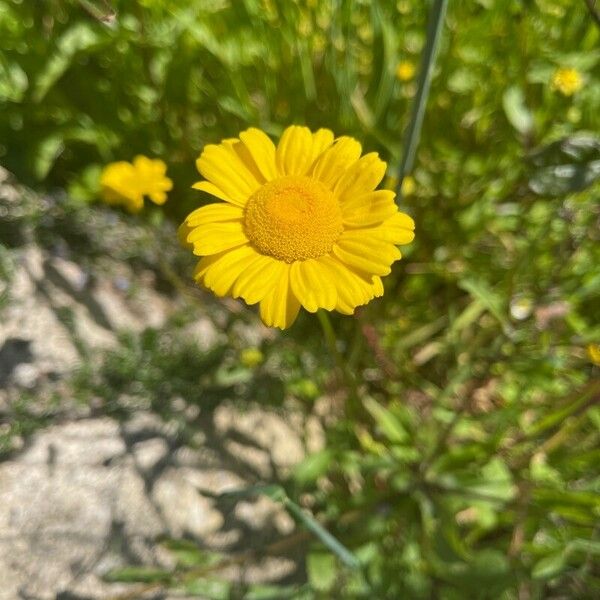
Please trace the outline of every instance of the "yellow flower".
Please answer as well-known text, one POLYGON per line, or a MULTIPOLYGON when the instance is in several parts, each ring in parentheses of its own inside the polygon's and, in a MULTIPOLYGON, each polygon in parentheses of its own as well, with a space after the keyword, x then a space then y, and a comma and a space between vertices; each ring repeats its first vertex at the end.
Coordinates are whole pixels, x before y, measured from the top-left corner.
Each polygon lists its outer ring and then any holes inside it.
POLYGON ((410 175, 408 175, 403 178, 401 189, 403 196, 410 196, 415 192, 416 188, 416 184, 415 179, 410 175))
POLYGON ((587 349, 588 358, 589 358, 591 362, 597 366, 600 366, 600 345, 591 343, 592 344, 588 344, 587 349))
POLYGON ((582 88, 583 84, 583 79, 579 71, 573 68, 560 67, 553 73, 551 82, 553 89, 557 90, 566 96, 572 96, 582 88))
POLYGON ((386 165, 374 152, 361 157, 361 144, 349 137, 334 138, 333 133, 325 128, 313 133, 306 127, 292 126, 285 130, 277 146, 259 129, 251 128, 241 133, 238 138, 224 140, 220 145, 207 145, 197 161, 198 171, 207 179, 192 186, 223 200, 197 209, 189 214, 179 231, 180 239, 201 257, 194 274, 196 281, 220 296, 242 298, 250 305, 260 303, 260 315, 265 325, 286 328, 293 323, 301 306, 313 313, 320 308, 352 314, 355 308, 384 293, 381 277, 390 273, 392 263, 402 257, 396 245, 412 242, 414 223, 410 217, 398 211, 392 191, 375 189, 385 174, 386 165))
POLYGON ((264 356, 260 349, 253 347, 247 348, 242 351, 240 358, 242 365, 248 368, 253 368, 261 364, 264 360, 264 356))
POLYGON ((172 188, 172 182, 166 175, 166 164, 160 159, 150 159, 144 156, 136 156, 133 162, 120 161, 107 165, 101 173, 100 182, 104 200, 110 204, 121 204, 131 212, 137 212, 142 209, 144 196, 148 196, 151 201, 157 204, 163 204, 167 198, 166 192, 172 188))
POLYGON ((395 73, 397 78, 401 81, 404 82, 410 81, 415 75, 416 69, 412 62, 407 60, 403 60, 397 65, 395 73))

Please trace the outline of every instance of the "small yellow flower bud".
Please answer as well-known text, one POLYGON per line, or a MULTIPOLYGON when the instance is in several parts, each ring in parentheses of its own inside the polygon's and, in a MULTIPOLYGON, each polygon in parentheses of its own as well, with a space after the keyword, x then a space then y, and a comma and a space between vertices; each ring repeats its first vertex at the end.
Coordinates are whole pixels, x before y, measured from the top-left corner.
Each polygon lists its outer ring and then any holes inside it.
POLYGON ((244 349, 241 353, 240 358, 242 365, 248 368, 254 368, 261 364, 264 360, 264 356, 260 349, 253 347, 244 349))
POLYGON ((395 73, 397 78, 401 81, 404 82, 410 81, 414 76, 416 72, 416 68, 412 62, 407 60, 403 60, 397 65, 395 73))

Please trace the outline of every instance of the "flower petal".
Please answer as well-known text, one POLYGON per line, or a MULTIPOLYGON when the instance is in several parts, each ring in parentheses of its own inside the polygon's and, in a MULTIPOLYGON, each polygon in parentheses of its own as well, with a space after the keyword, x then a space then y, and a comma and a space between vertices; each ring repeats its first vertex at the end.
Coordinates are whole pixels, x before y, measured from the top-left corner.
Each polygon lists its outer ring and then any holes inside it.
POLYGON ((327 149, 332 146, 334 139, 334 135, 332 131, 325 128, 321 128, 312 134, 312 149, 311 164, 327 149))
POLYGON ((335 309, 344 314, 353 314, 355 307, 368 303, 374 296, 378 295, 379 287, 375 282, 376 279, 380 285, 381 281, 379 277, 373 277, 372 280, 349 267, 333 256, 326 256, 317 260, 329 271, 330 277, 335 283, 337 295, 337 299, 335 309))
POLYGON ((265 325, 284 329, 292 325, 296 318, 300 308, 300 304, 293 292, 289 283, 290 275, 290 265, 281 262, 282 268, 275 285, 266 297, 260 302, 260 315, 265 325))
POLYGON ((266 180, 256 163, 252 154, 243 142, 238 139, 230 139, 222 142, 222 145, 231 152, 234 157, 240 159, 246 168, 260 184, 266 183, 266 180))
POLYGON ((187 241, 187 237, 192 229, 185 221, 177 228, 177 237, 179 241, 182 246, 188 249, 193 250, 193 245, 187 241))
POLYGON ((334 187, 334 191, 338 196, 342 204, 356 196, 364 194, 374 190, 384 177, 387 166, 385 162, 380 159, 377 153, 369 153, 360 158, 357 162, 346 170, 334 187))
POLYGON ((401 253, 394 245, 364 236, 364 230, 346 230, 333 247, 333 253, 343 262, 354 268, 373 275, 388 275, 391 270, 390 265, 401 257, 401 253))
POLYGON ((248 240, 243 229, 243 223, 240 221, 231 221, 214 224, 204 225, 193 229, 187 236, 187 242, 193 244, 194 248, 194 254, 201 256, 215 254, 248 243, 248 240))
POLYGON ((257 167, 267 182, 279 177, 279 173, 277 169, 275 156, 276 152, 275 146, 271 139, 262 131, 256 128, 250 128, 240 134, 240 138, 243 143, 252 157, 257 167))
POLYGON ((249 263, 244 271, 235 283, 231 295, 235 298, 242 297, 248 305, 252 305, 262 300, 273 288, 277 282, 277 278, 281 275, 283 263, 271 257, 263 255, 255 251, 256 256, 251 263, 249 263))
POLYGON ((240 203, 233 202, 231 198, 215 185, 207 181, 200 181, 193 184, 191 188, 198 190, 203 191, 224 201, 230 203, 240 206, 244 205, 240 203))
POLYGON ((239 206, 244 206, 247 200, 261 184, 233 148, 235 142, 230 140, 218 145, 207 145, 196 162, 199 172, 222 192, 221 198, 239 206))
POLYGON ((290 282, 294 293, 304 308, 310 312, 315 312, 320 308, 324 308, 327 310, 333 310, 336 304, 337 298, 337 294, 334 280, 331 277, 328 269, 323 266, 315 259, 309 259, 304 261, 299 261, 292 263, 290 273, 290 282))
POLYGON ((384 242, 388 242, 397 245, 403 245, 412 242, 415 236, 414 231, 415 224, 412 218, 404 213, 398 212, 375 228, 366 228, 359 230, 361 236, 367 236, 384 242))
POLYGON ((209 223, 231 221, 243 218, 243 210, 239 207, 234 205, 223 203, 212 203, 194 210, 186 217, 185 222, 190 228, 192 228, 209 223))
POLYGON ((237 248, 220 253, 220 254, 202 258, 199 262, 194 273, 194 278, 216 294, 218 296, 222 297, 230 294, 232 286, 236 280, 256 254, 254 249, 249 245, 244 245, 237 248))
POLYGON ((303 126, 290 126, 283 132, 276 150, 276 161, 279 172, 283 175, 304 175, 310 167, 312 160, 313 136, 309 129, 303 126))
POLYGON ((394 201, 395 193, 388 190, 377 190, 365 194, 354 197, 341 204, 343 219, 344 224, 351 227, 362 227, 375 224, 380 223, 393 216, 398 212, 397 207, 394 201))
POLYGON ((362 149, 360 143, 350 137, 344 136, 337 139, 335 143, 321 154, 316 160, 311 170, 312 176, 332 188, 344 172, 359 159, 362 149))

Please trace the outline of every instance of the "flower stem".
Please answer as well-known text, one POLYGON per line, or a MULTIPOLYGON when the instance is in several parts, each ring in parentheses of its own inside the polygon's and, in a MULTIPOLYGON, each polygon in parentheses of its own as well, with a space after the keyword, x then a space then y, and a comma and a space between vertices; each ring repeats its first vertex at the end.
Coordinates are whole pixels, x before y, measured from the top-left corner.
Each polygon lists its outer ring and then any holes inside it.
POLYGON ((403 144, 404 150, 398 176, 397 193, 398 202, 402 196, 401 191, 402 183, 405 176, 410 173, 413 167, 417 147, 419 140, 433 72, 442 26, 447 10, 448 0, 434 0, 429 19, 427 31, 426 43, 423 53, 418 84, 418 89, 412 109, 412 113, 403 144))
POLYGON ((323 331, 326 343, 328 347, 329 353, 335 364, 340 384, 346 388, 348 393, 348 407, 351 413, 355 413, 358 409, 360 403, 356 380, 352 373, 348 369, 345 361, 337 346, 337 339, 329 316, 327 312, 321 309, 317 311, 317 316, 323 331))
POLYGON ((330 318, 326 311, 321 309, 317 311, 317 317, 320 323, 330 355, 338 369, 343 372, 344 370, 344 361, 342 356, 337 347, 337 339, 330 318))

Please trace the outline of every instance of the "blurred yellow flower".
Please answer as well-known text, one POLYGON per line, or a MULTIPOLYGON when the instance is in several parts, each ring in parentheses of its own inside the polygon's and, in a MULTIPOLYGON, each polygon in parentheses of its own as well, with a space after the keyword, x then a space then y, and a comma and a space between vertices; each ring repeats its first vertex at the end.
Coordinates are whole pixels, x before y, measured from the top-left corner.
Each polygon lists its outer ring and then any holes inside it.
POLYGON ((314 313, 320 308, 352 314, 355 308, 383 294, 381 277, 390 273, 392 263, 402 256, 396 246, 412 242, 414 223, 409 216, 398 211, 392 191, 375 189, 385 175, 386 165, 375 152, 362 156, 360 143, 349 137, 334 138, 334 134, 325 128, 312 133, 307 127, 291 126, 284 131, 277 146, 260 129, 250 128, 238 136, 206 147, 197 161, 198 171, 207 179, 192 186, 223 200, 194 210, 179 229, 179 238, 201 258, 194 273, 194 279, 218 295, 242 298, 250 305, 260 303, 260 315, 266 325, 285 329, 294 322, 301 306, 314 313))
POLYGON ((172 187, 172 182, 166 175, 166 165, 161 159, 151 159, 144 156, 135 156, 133 163, 122 161, 111 163, 104 168, 100 177, 100 182, 103 199, 110 204, 118 204, 122 205, 131 212, 138 212, 143 208, 144 196, 148 196, 151 201, 159 205, 164 203, 167 198, 167 193, 172 187))
POLYGON ((600 366, 600 345, 591 343, 587 347, 587 354, 590 361, 597 366, 600 366))
POLYGON ((261 364, 264 360, 264 356, 260 349, 253 347, 247 348, 242 351, 240 358, 242 365, 248 368, 253 368, 261 364))
POLYGON ((412 62, 407 60, 403 60, 397 65, 395 73, 398 79, 403 82, 410 81, 414 77, 416 70, 415 66, 412 62))
POLYGON ((403 196, 409 196, 413 194, 416 190, 416 184, 415 179, 410 175, 408 175, 403 178, 401 189, 403 196))
POLYGON ((573 68, 560 67, 553 73, 551 83, 553 89, 557 90, 565 96, 571 96, 578 92, 583 87, 583 79, 581 73, 577 70, 573 68))

